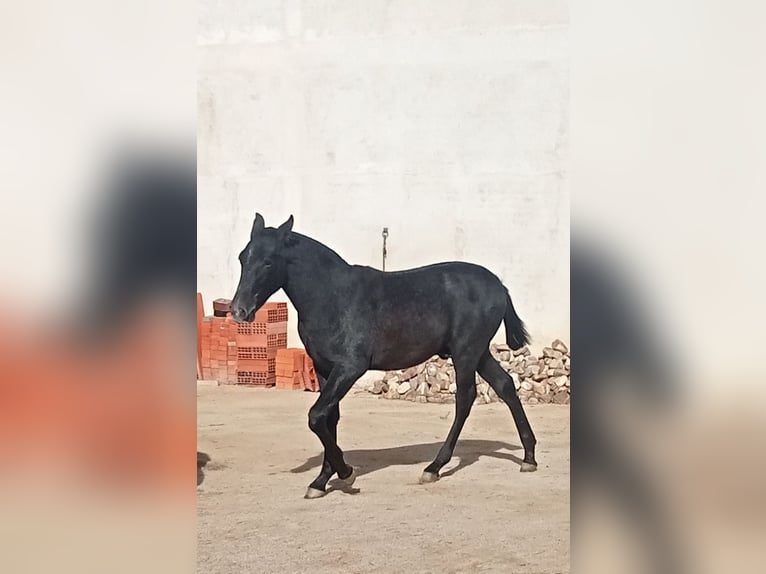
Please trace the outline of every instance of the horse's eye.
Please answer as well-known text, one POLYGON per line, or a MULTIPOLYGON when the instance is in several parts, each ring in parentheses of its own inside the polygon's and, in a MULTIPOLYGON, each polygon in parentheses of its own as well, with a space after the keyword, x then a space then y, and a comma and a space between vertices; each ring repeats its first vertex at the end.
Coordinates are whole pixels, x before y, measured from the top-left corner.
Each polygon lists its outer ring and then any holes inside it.
POLYGON ((272 265, 272 261, 269 259, 268 259, 264 261, 264 265, 266 268, 270 268, 272 265))

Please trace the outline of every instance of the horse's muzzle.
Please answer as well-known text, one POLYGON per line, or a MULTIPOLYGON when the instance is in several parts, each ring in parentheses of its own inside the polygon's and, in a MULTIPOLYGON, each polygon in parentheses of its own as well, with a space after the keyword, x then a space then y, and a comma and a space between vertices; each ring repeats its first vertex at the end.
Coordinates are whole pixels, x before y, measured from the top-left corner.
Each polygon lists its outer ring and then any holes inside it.
POLYGON ((233 320, 238 323, 246 322, 249 315, 253 315, 255 313, 249 312, 244 308, 239 306, 231 306, 231 315, 233 320))

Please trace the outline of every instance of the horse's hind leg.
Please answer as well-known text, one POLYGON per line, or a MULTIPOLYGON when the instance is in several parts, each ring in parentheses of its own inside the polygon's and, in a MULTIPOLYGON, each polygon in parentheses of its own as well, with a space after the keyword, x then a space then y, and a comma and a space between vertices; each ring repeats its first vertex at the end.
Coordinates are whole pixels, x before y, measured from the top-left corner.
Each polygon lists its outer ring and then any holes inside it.
POLYGON ((489 351, 486 351, 479 362, 478 372, 489 384, 503 401, 508 405, 516 425, 525 453, 521 468, 522 472, 534 471, 538 468, 535 459, 535 448, 536 440, 517 393, 512 379, 492 356, 489 351))
POLYGON ((469 361, 454 358, 456 374, 456 415, 445 442, 434 460, 424 471, 420 479, 420 483, 433 482, 439 478, 439 470, 449 462, 452 457, 458 438, 466 420, 469 415, 477 393, 475 381, 475 364, 469 361))

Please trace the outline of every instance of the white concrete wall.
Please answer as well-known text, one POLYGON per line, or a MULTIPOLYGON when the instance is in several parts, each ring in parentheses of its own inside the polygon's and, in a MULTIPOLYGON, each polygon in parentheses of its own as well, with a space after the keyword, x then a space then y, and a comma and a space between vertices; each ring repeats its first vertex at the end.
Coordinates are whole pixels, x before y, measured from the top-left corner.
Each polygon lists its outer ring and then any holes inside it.
MULTIPOLYGON (((246 242, 254 213, 260 210, 269 226, 278 224, 294 213, 296 230, 328 244, 349 262, 380 267, 382 226, 389 227, 387 270, 403 269, 445 260, 465 260, 485 265, 503 279, 538 345, 569 334, 569 247, 567 2, 560 0, 201 0, 199 29, 198 154, 198 286, 208 306, 213 298, 232 295, 240 274, 237 255, 246 242)), ((300 345, 293 319, 289 344, 300 345)), ((281 291, 273 300, 287 300, 281 291)))

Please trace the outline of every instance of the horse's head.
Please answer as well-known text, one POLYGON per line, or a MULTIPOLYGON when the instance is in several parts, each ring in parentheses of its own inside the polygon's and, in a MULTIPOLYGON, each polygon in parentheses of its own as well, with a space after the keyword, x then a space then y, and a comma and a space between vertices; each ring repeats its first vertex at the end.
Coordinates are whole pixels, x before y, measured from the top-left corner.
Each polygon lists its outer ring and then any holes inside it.
POLYGON ((283 287, 287 278, 287 264, 284 252, 290 238, 293 222, 292 214, 279 228, 266 228, 263 217, 257 213, 253 225, 249 242, 240 254, 241 274, 238 286, 231 304, 232 318, 237 322, 252 322, 256 312, 274 292, 283 287))

